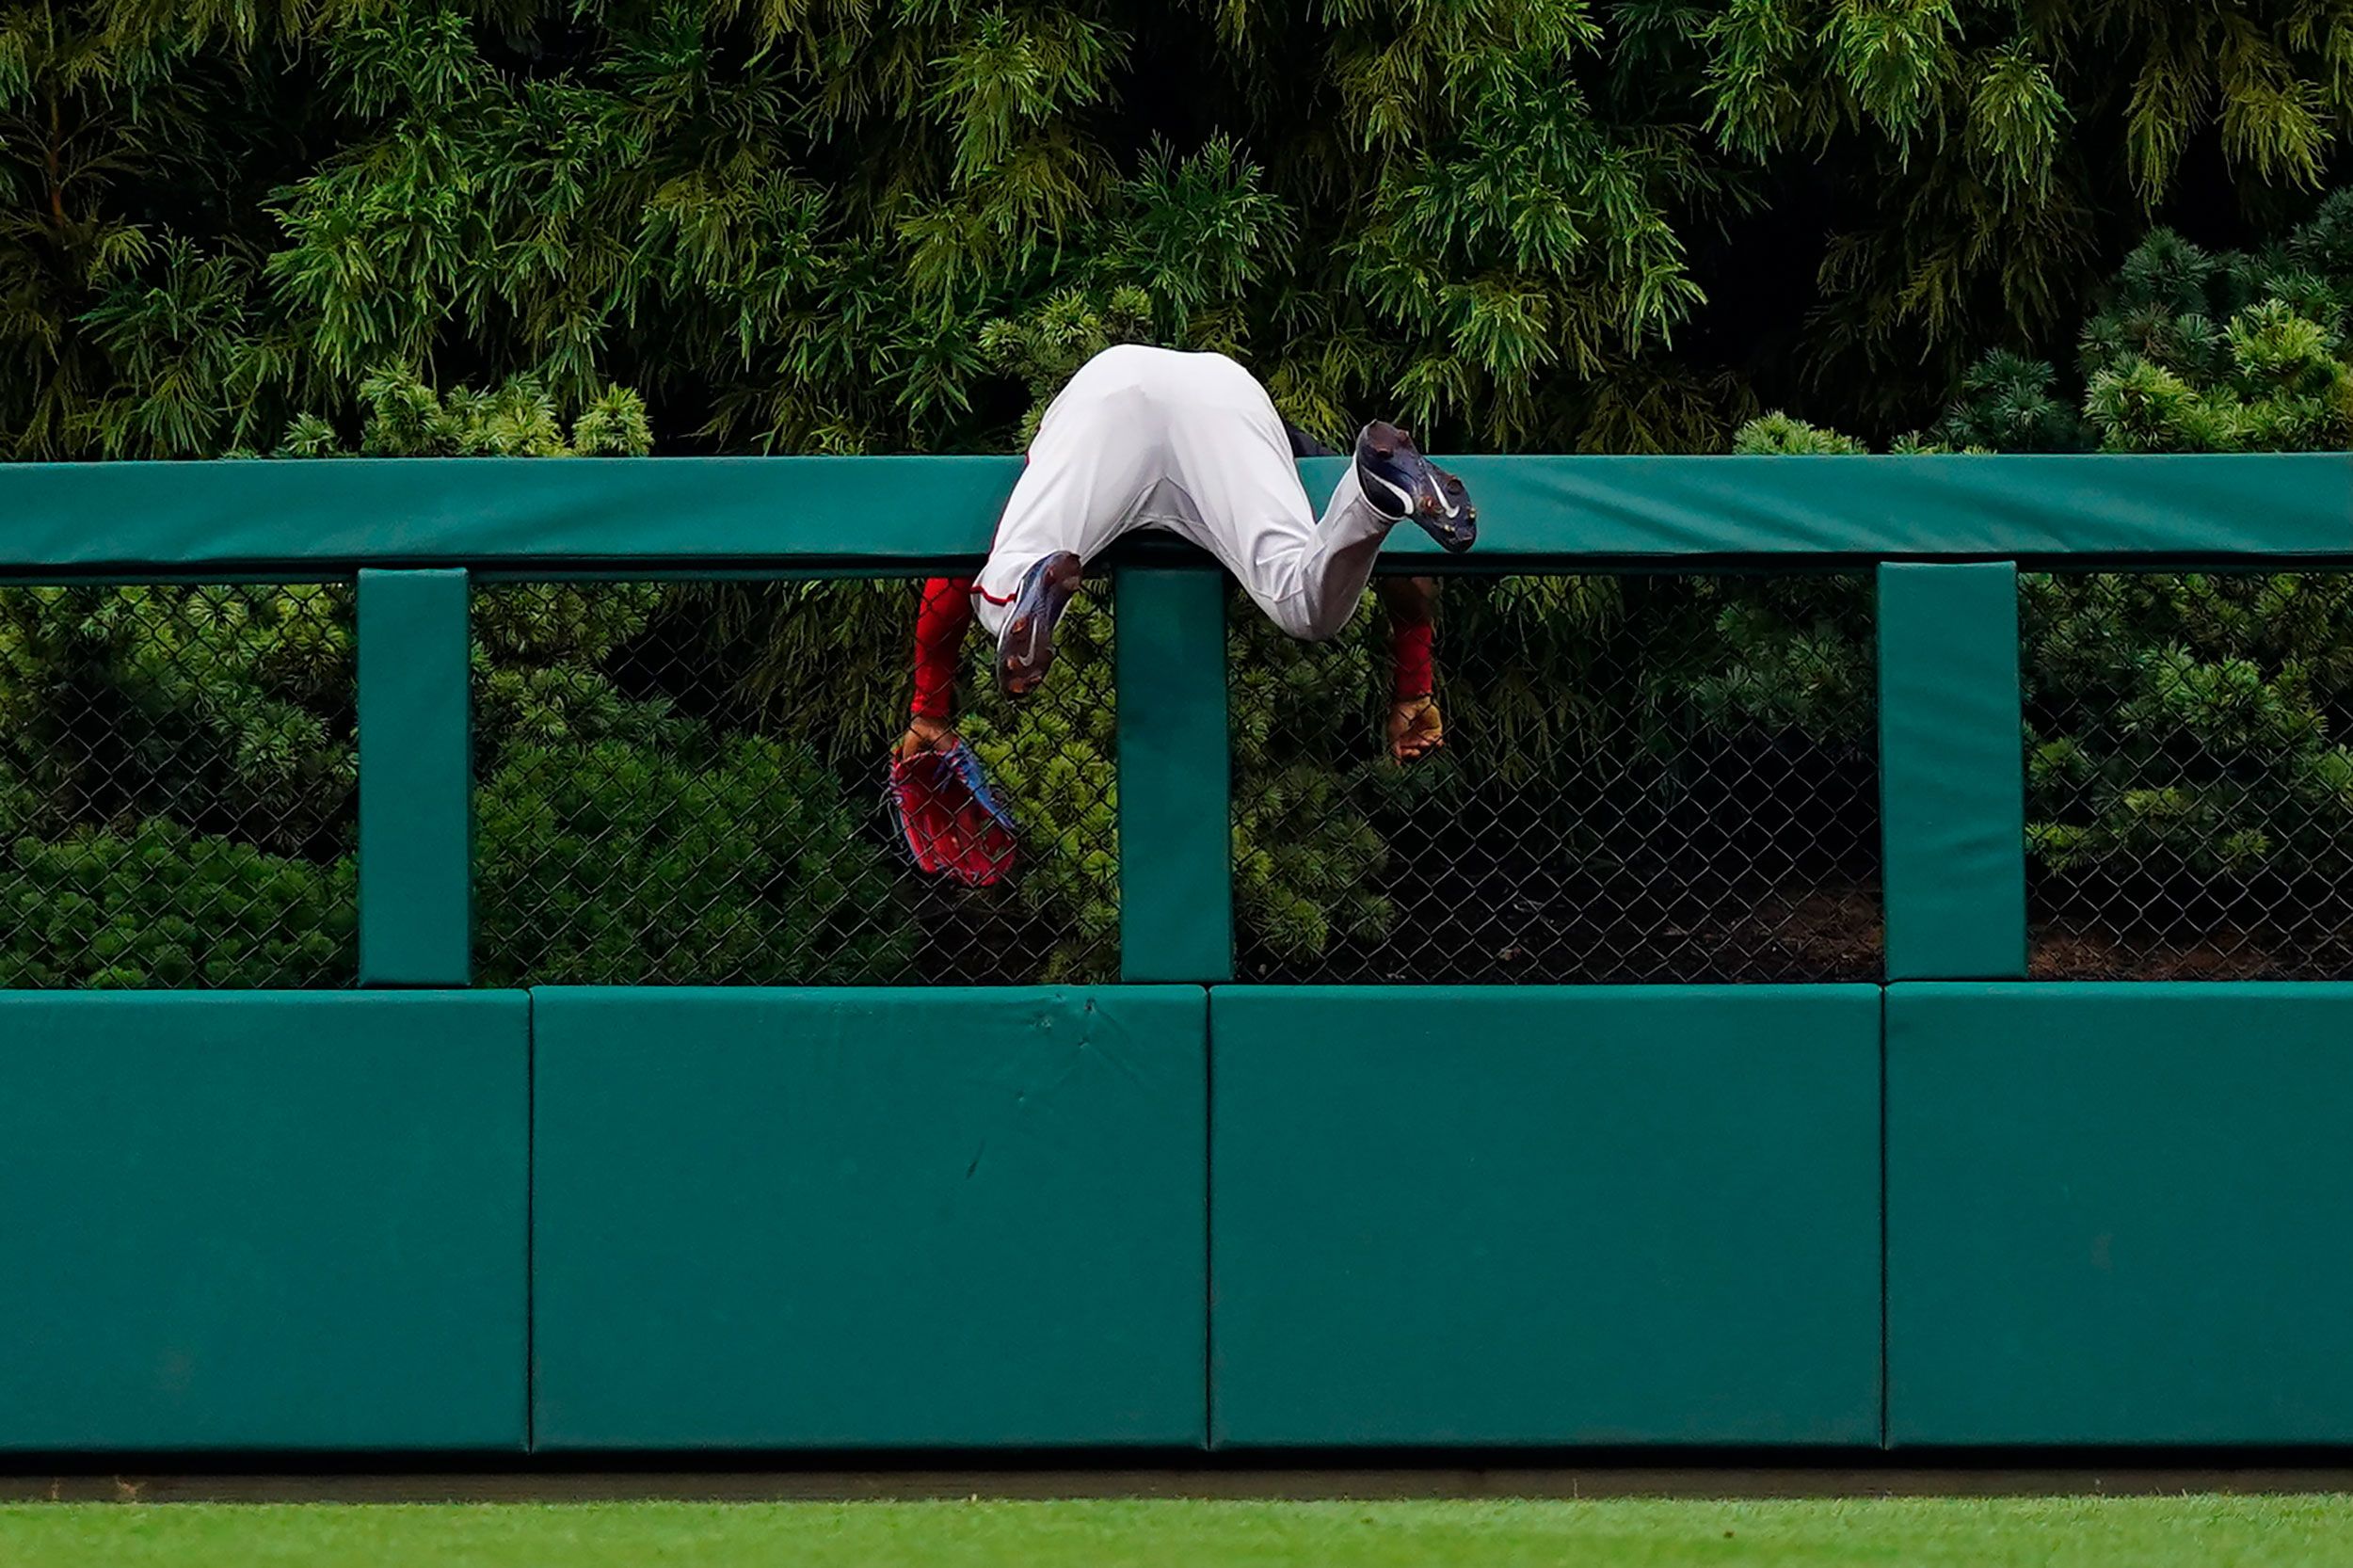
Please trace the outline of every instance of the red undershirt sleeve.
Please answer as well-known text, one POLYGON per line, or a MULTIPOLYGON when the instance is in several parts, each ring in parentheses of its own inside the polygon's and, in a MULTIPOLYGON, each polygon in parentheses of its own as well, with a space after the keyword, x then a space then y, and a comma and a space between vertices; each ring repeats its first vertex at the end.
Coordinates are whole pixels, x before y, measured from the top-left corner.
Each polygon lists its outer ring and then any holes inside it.
POLYGON ((1398 701, 1432 696, 1433 689, 1433 623, 1428 620, 1413 621, 1391 620, 1391 644, 1394 676, 1393 696, 1398 701))
POLYGON ((914 716, 945 719, 952 717, 954 686, 962 640, 973 618, 970 580, 932 578, 923 584, 916 633, 914 693, 911 708, 914 716))

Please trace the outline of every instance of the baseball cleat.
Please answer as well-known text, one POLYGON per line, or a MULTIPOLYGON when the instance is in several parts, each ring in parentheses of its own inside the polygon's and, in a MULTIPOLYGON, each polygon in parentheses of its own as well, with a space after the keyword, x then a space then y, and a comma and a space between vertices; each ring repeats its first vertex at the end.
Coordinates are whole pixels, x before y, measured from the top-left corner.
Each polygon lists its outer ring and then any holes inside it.
POLYGON ((1080 591, 1083 567, 1078 554, 1059 551, 1033 563, 1024 575, 998 641, 997 669, 1000 688, 1009 697, 1024 697, 1039 685, 1053 659, 1053 631, 1070 599, 1080 591))
POLYGON ((1477 534, 1477 513, 1461 480, 1420 455, 1409 432, 1384 421, 1368 423, 1357 438, 1354 459, 1360 482, 1374 508, 1395 521, 1410 518, 1450 553, 1471 549, 1477 534))

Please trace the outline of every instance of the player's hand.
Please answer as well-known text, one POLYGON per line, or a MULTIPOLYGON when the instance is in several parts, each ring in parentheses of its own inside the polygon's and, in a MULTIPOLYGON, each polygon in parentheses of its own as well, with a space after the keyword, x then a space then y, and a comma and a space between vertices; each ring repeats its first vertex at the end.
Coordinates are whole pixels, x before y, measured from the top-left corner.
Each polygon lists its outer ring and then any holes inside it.
POLYGON ((1391 706, 1386 729, 1391 755, 1401 763, 1411 762, 1433 753, 1444 745, 1443 720, 1433 697, 1429 696, 1399 699, 1391 706))
POLYGON ((908 728, 895 747, 893 754, 897 760, 910 760, 928 752, 944 753, 951 751, 957 745, 959 738, 951 721, 942 718, 918 715, 912 719, 908 728))

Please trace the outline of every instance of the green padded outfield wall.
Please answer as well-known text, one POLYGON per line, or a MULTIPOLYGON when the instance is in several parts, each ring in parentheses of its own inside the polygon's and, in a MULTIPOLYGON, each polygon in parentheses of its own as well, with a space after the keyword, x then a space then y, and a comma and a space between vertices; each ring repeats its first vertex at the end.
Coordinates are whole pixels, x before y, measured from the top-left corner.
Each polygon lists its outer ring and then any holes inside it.
POLYGON ((0 994, 0 1448, 22 1450, 257 1449, 522 1449, 525 1440, 528 1001, 521 993, 13 993, 0 994))
POLYGON ((1887 993, 1888 1427, 1895 1445, 2344 1443, 2353 1432, 2353 985, 2319 984, 1896 984, 1887 993))
MULTIPOLYGON (((11 994, 0 1011, 0 1448, 34 1450, 519 1448, 535 1407, 546 1448, 1656 1443, 1869 1444, 1881 1435, 1880 992, 1866 987, 1269 992, 1141 984, 1090 990, 551 993, 536 1100, 524 996, 11 994)), ((1471 572, 1879 565, 1957 616, 1932 625, 1900 591, 1881 600, 1890 923, 1893 1432, 1899 1443, 2349 1441, 2346 988, 1931 985, 1911 980, 1997 981, 2020 962, 2017 837, 1982 808, 2016 779, 2014 600, 1991 589, 2000 566, 2353 563, 2353 454, 2250 456, 1463 458, 1483 513, 1481 550, 1459 560, 1406 530, 1392 565, 1471 572)), ((0 575, 18 582, 338 580, 363 568, 361 720, 362 981, 427 988, 464 977, 464 641, 458 579, 916 573, 976 561, 1020 462, 1011 457, 0 465, 0 575), (377 656, 423 609, 440 673, 377 656)), ((1120 547, 1125 980, 1219 980, 1232 962, 1220 636, 1223 590, 1199 553, 1159 541, 1120 547)), ((1302 465, 1321 495, 1343 460, 1302 465)))
POLYGON ((1204 992, 1185 986, 1104 989, 547 990, 536 991, 535 1295, 536 1439, 540 1449, 1201 1444, 1206 1305, 1204 992))
POLYGON ((1221 988, 1212 993, 1212 1431, 1219 1446, 1645 1443, 1878 1444, 1880 1437, 1879 989, 1865 984, 1810 987, 1221 988))

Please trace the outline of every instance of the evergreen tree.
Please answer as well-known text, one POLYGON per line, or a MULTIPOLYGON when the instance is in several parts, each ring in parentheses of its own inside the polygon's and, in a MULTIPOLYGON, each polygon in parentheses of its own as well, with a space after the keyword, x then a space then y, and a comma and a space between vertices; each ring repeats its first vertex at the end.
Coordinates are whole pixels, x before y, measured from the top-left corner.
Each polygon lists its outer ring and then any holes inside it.
POLYGON ((2353 10, 2345 0, 2105 0, 2082 6, 1959 0, 1736 0, 1718 8, 1657 0, 1624 9, 1648 14, 1646 35, 1663 56, 1682 51, 1720 145, 1757 162, 1766 196, 1823 211, 1834 231, 1819 268, 1820 301, 1779 391, 1837 416, 1883 424, 1945 396, 1961 368, 1993 341, 2046 348, 2082 317, 2085 285, 2169 208, 2223 232, 2267 228, 2301 209, 2342 164, 2353 78, 2343 67, 2353 10), (1802 152, 1820 161, 1801 176, 1802 152))
POLYGON ((2131 243, 2159 209, 2240 202, 2263 219, 2300 201, 2342 152, 2348 0, 2238 0, 2209 6, 1758 0, 1461 0, 1449 4, 946 0, 694 6, 671 0, 164 7, 150 0, 35 0, 0 22, 0 451, 18 456, 184 456, 275 448, 301 410, 353 430, 361 378, 392 364, 440 385, 497 386, 519 375, 574 403, 618 384, 642 389, 677 450, 1001 451, 1036 391, 990 344, 1068 332, 1087 313, 1155 341, 1237 351, 1296 420, 1328 437, 1371 413, 1401 414, 1456 449, 1713 450, 1753 406, 1752 377, 1842 418, 1942 400, 1961 364, 2003 334, 2033 348, 2077 311, 2088 265, 2131 243))

